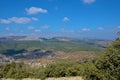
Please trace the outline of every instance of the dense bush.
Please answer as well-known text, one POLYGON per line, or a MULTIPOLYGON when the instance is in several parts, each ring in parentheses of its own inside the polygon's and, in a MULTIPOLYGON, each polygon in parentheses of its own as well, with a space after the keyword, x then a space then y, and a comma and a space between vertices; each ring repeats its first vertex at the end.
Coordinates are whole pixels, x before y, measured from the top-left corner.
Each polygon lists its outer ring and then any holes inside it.
POLYGON ((65 63, 61 63, 53 64, 48 65, 45 69, 45 74, 47 74, 46 77, 59 77, 72 76, 79 76, 80 74, 80 64, 74 63, 67 62, 69 63, 67 63, 66 61, 65 63))
MULTIPOLYGON (((113 42, 105 51, 103 55, 102 55, 97 59, 96 60, 95 64, 90 64, 93 65, 89 67, 89 69, 86 65, 84 68, 85 68, 85 70, 88 70, 84 72, 84 75, 87 80, 120 80, 120 39, 118 38, 119 39, 115 39, 117 40, 113 42), (86 68, 85 67, 86 67, 88 68, 86 68)), ((85 64, 87 65, 89 63, 85 64)))
POLYGON ((28 77, 27 74, 26 68, 24 64, 25 63, 10 63, 12 64, 8 64, 3 67, 2 70, 3 74, 1 75, 6 78, 24 78, 28 77))

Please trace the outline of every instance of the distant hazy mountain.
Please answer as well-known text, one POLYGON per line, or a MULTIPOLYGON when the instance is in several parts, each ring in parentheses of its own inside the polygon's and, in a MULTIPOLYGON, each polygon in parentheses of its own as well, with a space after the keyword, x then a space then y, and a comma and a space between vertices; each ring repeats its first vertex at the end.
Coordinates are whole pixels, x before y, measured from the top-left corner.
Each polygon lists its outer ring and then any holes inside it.
POLYGON ((7 37, 2 37, 1 36, 0 41, 12 41, 10 40, 15 41, 43 41, 48 39, 40 37, 34 36, 9 36, 7 37))
POLYGON ((77 39, 65 37, 56 37, 48 39, 47 38, 27 36, 10 36, 8 37, 1 37, 0 40, 0 54, 3 54, 0 56, 2 61, 6 60, 6 56, 9 60, 9 61, 15 59, 21 60, 24 59, 37 59, 45 57, 48 57, 54 59, 54 58, 63 59, 78 60, 78 59, 83 57, 83 58, 88 55, 89 59, 91 55, 94 56, 90 53, 100 53, 112 42, 108 40, 91 39, 77 39), (66 54, 67 53, 69 54, 66 54))

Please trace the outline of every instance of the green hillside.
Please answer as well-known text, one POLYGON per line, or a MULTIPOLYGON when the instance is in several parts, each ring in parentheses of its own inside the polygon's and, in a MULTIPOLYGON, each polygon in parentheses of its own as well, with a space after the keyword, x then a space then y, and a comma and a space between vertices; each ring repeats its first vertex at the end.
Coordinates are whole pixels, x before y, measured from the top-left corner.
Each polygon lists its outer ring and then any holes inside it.
POLYGON ((3 53, 7 50, 14 50, 19 52, 20 51, 32 51, 36 49, 48 50, 57 51, 71 52, 78 51, 100 51, 104 49, 105 48, 100 45, 94 42, 81 40, 76 40, 64 41, 60 41, 56 39, 48 39, 50 40, 38 41, 33 41, 35 40, 31 41, 27 40, 29 41, 1 41, 0 44, 0 53, 3 53))

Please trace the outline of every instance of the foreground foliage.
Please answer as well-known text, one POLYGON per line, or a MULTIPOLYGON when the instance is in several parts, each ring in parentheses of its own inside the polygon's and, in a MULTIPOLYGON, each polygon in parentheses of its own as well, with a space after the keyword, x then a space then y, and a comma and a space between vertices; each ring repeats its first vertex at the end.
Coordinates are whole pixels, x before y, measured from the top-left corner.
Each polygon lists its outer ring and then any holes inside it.
MULTIPOLYGON (((95 64, 91 65, 94 67, 90 67, 93 69, 89 69, 91 71, 89 72, 86 71, 88 74, 85 73, 87 80, 90 80, 88 79, 93 80, 120 80, 120 39, 119 38, 115 40, 117 41, 115 41, 105 50, 104 54, 99 57, 96 61, 95 64)), ((89 68, 85 68, 87 69, 89 68)))

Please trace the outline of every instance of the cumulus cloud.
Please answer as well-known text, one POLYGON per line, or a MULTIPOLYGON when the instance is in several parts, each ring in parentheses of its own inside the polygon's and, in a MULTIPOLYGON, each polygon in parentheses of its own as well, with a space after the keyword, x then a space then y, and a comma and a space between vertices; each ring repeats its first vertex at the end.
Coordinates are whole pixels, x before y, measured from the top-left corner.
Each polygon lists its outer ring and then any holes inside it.
POLYGON ((64 17, 63 20, 64 22, 68 22, 70 19, 68 17, 64 17))
POLYGON ((9 20, 4 19, 0 19, 0 23, 7 24, 11 23, 11 21, 9 20))
POLYGON ((12 33, 9 33, 9 36, 14 36, 16 34, 12 33))
POLYGON ((23 33, 25 31, 21 30, 20 29, 20 33, 23 33))
POLYGON ((31 30, 35 28, 33 26, 29 26, 29 27, 27 28, 31 30))
POLYGON ((84 0, 82 1, 86 4, 91 4, 95 2, 97 0, 84 0))
POLYGON ((50 27, 47 25, 41 27, 44 29, 48 29, 50 27))
POLYGON ((8 27, 6 27, 5 30, 9 31, 11 29, 8 27))
POLYGON ((34 31, 38 33, 39 32, 41 32, 41 30, 37 29, 34 31))
POLYGON ((38 21, 39 19, 34 17, 30 18, 35 21, 38 21))
POLYGON ((74 30, 69 30, 62 28, 59 30, 63 33, 66 33, 71 34, 75 32, 74 30))
POLYGON ((90 31, 90 29, 88 28, 82 28, 82 31, 90 31))
POLYGON ((19 23, 22 24, 20 23, 24 24, 30 22, 32 20, 30 18, 24 17, 19 18, 17 17, 13 17, 9 19, 11 21, 15 23, 19 23))
POLYGON ((120 29, 120 26, 117 27, 120 29))
POLYGON ((103 27, 99 27, 96 29, 100 30, 104 30, 104 28, 103 27))
POLYGON ((21 24, 25 24, 30 22, 31 21, 37 21, 38 19, 34 17, 30 18, 26 17, 11 17, 13 18, 4 19, 0 19, 0 23, 5 24, 16 23, 21 24))
POLYGON ((27 9, 26 10, 27 14, 31 14, 29 15, 34 14, 42 13, 46 13, 49 12, 45 9, 36 7, 31 7, 27 9))

